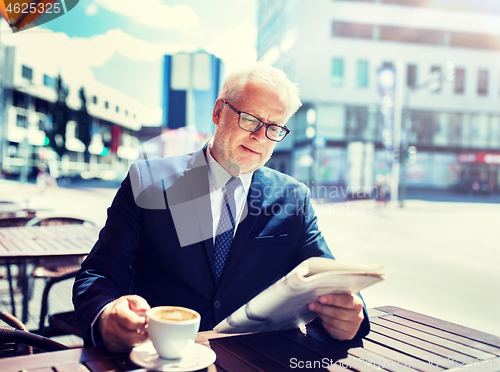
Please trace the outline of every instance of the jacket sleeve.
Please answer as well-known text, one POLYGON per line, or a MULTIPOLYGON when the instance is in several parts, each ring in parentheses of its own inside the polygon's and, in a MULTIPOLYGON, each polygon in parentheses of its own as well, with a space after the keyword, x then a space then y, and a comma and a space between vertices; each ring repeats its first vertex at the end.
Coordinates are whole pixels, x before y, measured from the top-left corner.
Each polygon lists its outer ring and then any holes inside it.
POLYGON ((293 262, 293 266, 292 269, 305 260, 311 257, 323 257, 335 259, 319 229, 317 222, 317 217, 312 206, 310 196, 310 190, 304 186, 305 192, 300 191, 299 195, 303 195, 302 208, 297 212, 301 218, 302 231, 293 262))
MULTIPOLYGON (((139 245, 140 235, 140 224, 139 219, 140 211, 134 200, 129 173, 117 193, 108 212, 106 224, 99 234, 99 238, 78 272, 73 289, 73 301, 76 313, 76 321, 82 333, 86 347, 92 345, 91 338, 91 324, 104 306, 110 302, 124 295, 128 294, 132 276, 130 267, 133 262, 139 245)), ((100 339, 97 331, 95 339, 100 339)))

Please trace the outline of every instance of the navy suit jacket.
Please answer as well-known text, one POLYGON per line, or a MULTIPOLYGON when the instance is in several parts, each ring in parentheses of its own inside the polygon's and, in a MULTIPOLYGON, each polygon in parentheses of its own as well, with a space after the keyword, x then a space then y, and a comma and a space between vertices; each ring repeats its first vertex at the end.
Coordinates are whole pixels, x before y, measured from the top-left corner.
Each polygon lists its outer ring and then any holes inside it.
MULTIPOLYGON (((145 298, 151 306, 168 305, 182 306, 194 309, 201 314, 201 331, 210 329, 257 294, 282 277, 304 260, 314 256, 333 257, 317 226, 317 219, 311 206, 309 188, 290 177, 265 167, 254 172, 248 196, 246 209, 238 226, 219 284, 216 283, 213 247, 213 226, 209 190, 208 170, 205 158, 204 150, 181 156, 134 163, 113 200, 105 226, 101 231, 97 242, 78 273, 73 290, 73 298, 78 324, 82 331, 86 346, 91 344, 90 326, 101 308, 122 295, 136 294, 145 298)), ((365 311, 365 319, 357 335, 364 336, 369 332, 369 322, 365 311)))

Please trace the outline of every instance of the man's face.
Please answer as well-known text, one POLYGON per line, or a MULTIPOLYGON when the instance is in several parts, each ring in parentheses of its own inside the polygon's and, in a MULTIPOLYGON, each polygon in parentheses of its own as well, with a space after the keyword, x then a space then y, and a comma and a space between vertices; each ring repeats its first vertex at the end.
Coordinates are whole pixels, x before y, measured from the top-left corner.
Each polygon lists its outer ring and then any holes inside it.
MULTIPOLYGON (((239 116, 219 98, 215 105, 212 118, 216 125, 213 145, 211 153, 215 160, 223 166, 233 176, 252 172, 264 165, 272 155, 276 142, 270 140, 265 136, 266 126, 264 125, 256 132, 249 132, 242 129, 238 126, 239 116)), ((284 118, 286 110, 285 106, 281 103, 277 94, 273 92, 267 87, 252 83, 248 83, 240 94, 238 99, 229 103, 238 110, 253 115, 265 123, 272 124, 285 125, 284 118)))

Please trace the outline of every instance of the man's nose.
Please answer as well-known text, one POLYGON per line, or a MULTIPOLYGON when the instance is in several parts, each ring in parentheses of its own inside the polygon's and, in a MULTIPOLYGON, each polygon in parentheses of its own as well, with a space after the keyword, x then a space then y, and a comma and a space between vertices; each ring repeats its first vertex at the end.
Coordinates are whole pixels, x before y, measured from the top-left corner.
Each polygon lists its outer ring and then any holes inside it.
POLYGON ((267 129, 265 125, 263 125, 256 131, 251 133, 253 139, 254 138, 256 140, 260 142, 264 142, 267 140, 266 133, 265 135, 266 129, 267 129))

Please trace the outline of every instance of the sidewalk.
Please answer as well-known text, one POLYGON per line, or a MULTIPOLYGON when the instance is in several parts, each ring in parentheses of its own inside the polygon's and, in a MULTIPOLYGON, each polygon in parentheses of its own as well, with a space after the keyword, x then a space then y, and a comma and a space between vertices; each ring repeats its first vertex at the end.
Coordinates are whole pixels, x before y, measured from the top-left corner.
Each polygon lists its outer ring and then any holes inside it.
POLYGON ((38 210, 37 217, 54 216, 61 216, 82 218, 93 222, 98 225, 103 226, 105 222, 107 209, 110 205, 117 190, 116 188, 100 188, 82 187, 72 188, 60 187, 47 189, 42 193, 38 188, 36 184, 28 183, 22 184, 16 181, 0 179, 0 200, 6 200, 15 202, 26 208, 33 208, 38 210))

